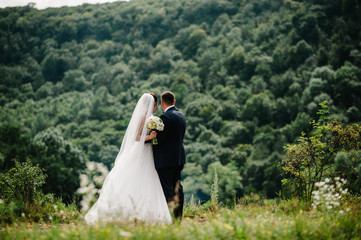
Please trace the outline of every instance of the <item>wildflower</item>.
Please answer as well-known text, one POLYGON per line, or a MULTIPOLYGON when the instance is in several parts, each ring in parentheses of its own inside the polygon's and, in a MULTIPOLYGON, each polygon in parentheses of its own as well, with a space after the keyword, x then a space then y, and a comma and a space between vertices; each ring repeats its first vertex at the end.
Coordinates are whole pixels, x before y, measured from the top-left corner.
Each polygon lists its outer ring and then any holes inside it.
POLYGON ((102 176, 95 176, 93 180, 94 180, 95 183, 99 185, 102 185, 103 181, 104 183, 105 177, 101 175, 102 176))
POLYGON ((55 211, 56 211, 58 207, 59 206, 55 205, 53 206, 55 211))
POLYGON ((312 206, 315 209, 319 207, 323 207, 328 210, 334 209, 334 208, 338 209, 341 204, 340 200, 341 202, 342 197, 346 194, 348 190, 346 189, 343 190, 342 187, 344 180, 338 177, 334 177, 335 182, 333 184, 330 179, 326 178, 324 182, 319 182, 314 185, 319 188, 318 189, 312 192, 313 197, 313 201, 312 206))
POLYGON ((321 187, 325 185, 325 182, 324 182, 320 181, 322 182, 317 182, 315 185, 319 187, 321 187))
POLYGON ((26 215, 25 214, 25 213, 22 213, 21 215, 24 219, 26 215))
POLYGON ((81 194, 83 198, 80 203, 82 207, 82 211, 87 211, 91 205, 95 202, 100 191, 99 186, 100 188, 105 180, 105 179, 109 172, 107 168, 104 164, 100 163, 92 162, 88 162, 87 165, 87 170, 86 174, 81 174, 80 177, 80 186, 77 190, 77 193, 81 194))
POLYGON ((128 232, 121 230, 119 232, 120 236, 125 237, 132 237, 132 234, 128 232))
POLYGON ((89 180, 88 176, 84 174, 80 174, 80 186, 85 186, 89 184, 89 180))
POLYGON ((88 170, 92 172, 93 171, 97 168, 96 167, 95 163, 90 161, 91 162, 87 162, 86 165, 88 170))
POLYGON ((104 177, 104 180, 106 176, 107 176, 109 172, 107 168, 104 164, 100 163, 97 163, 97 168, 98 172, 104 177))

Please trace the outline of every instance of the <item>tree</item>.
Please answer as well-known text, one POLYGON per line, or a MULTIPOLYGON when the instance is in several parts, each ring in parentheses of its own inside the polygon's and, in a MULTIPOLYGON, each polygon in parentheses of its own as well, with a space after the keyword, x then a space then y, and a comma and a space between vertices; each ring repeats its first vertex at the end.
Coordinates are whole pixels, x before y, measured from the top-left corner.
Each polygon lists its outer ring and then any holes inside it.
POLYGON ((28 158, 32 159, 36 156, 33 152, 34 150, 31 142, 29 138, 21 134, 20 128, 14 125, 6 124, 0 124, 0 163, 1 173, 9 170, 15 166, 15 162, 12 160, 16 160, 19 162, 24 162, 28 158))
POLYGON ((239 46, 235 48, 230 55, 227 60, 228 72, 230 74, 234 74, 238 73, 243 70, 246 56, 244 48, 241 46, 239 46))
POLYGON ((62 137, 60 132, 56 129, 51 130, 46 130, 37 134, 34 139, 36 150, 42 154, 42 158, 37 159, 37 163, 47 171, 45 172, 48 176, 47 181, 43 188, 46 193, 53 193, 57 196, 62 198, 63 201, 68 203, 75 200, 75 193, 79 186, 79 175, 85 167, 85 163, 86 159, 80 151, 69 142, 62 137))
POLYGON ((63 81, 64 90, 66 91, 70 91, 74 90, 79 91, 83 91, 89 86, 89 82, 88 84, 85 79, 84 74, 81 70, 70 70, 66 72, 65 71, 64 77, 62 81, 63 81))
POLYGON ((186 164, 184 170, 182 171, 182 175, 184 179, 182 182, 184 189, 187 189, 185 193, 185 199, 189 199, 193 196, 196 200, 204 201, 209 199, 209 188, 208 184, 204 182, 204 175, 201 166, 196 163, 191 162, 186 164))
POLYGON ((360 104, 361 88, 361 84, 359 80, 361 76, 361 69, 349 63, 347 63, 336 71, 334 90, 335 99, 337 104, 341 104, 346 107, 357 106, 360 110, 361 106, 360 104))
POLYGON ((242 118, 246 120, 253 120, 257 122, 261 125, 262 125, 270 121, 272 118, 275 106, 274 100, 272 99, 272 95, 267 92, 263 92, 258 94, 253 95, 250 99, 248 99, 244 106, 242 114, 242 118))
POLYGON ((186 45, 183 50, 183 54, 188 58, 192 58, 197 52, 197 50, 204 39, 206 39, 207 35, 205 30, 201 29, 196 29, 198 30, 195 30, 191 33, 186 41, 186 45))
POLYGON ((51 51, 49 54, 48 53, 44 59, 41 63, 41 67, 43 75, 46 81, 54 82, 55 83, 59 81, 63 78, 65 71, 71 68, 75 65, 74 57, 72 55, 69 51, 65 50, 66 51, 51 51))
POLYGON ((312 52, 312 47, 304 40, 300 40, 295 46, 291 46, 288 51, 288 61, 290 65, 291 66, 295 68, 297 67, 301 64, 310 56, 312 52))

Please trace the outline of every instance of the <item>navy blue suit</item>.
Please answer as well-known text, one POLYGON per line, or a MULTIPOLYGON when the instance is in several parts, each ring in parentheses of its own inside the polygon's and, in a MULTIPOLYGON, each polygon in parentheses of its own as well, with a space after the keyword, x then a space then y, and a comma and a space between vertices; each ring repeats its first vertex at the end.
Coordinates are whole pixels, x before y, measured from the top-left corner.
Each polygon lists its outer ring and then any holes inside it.
POLYGON ((177 108, 173 106, 160 116, 164 124, 164 130, 157 132, 158 145, 153 145, 153 152, 156 170, 157 170, 167 202, 175 202, 177 206, 174 210, 174 216, 182 218, 182 214, 184 199, 183 189, 181 184, 181 171, 186 161, 184 146, 183 142, 186 126, 186 121, 184 116, 177 108))

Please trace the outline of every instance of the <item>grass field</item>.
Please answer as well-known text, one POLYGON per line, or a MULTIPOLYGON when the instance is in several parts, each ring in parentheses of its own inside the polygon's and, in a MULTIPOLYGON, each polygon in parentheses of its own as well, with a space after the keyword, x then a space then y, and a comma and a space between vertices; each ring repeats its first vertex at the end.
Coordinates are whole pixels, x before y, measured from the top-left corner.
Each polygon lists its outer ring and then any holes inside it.
POLYGON ((315 210, 307 211, 295 200, 291 201, 279 201, 265 200, 254 203, 242 201, 231 207, 206 208, 201 206, 189 206, 185 208, 183 220, 166 226, 152 225, 136 222, 125 224, 116 223, 100 224, 93 226, 87 226, 83 221, 82 217, 61 223, 39 223, 17 222, 10 225, 3 225, 0 234, 0 239, 208 239, 325 239, 361 239, 361 207, 354 205, 342 213, 335 211, 320 212, 315 210))

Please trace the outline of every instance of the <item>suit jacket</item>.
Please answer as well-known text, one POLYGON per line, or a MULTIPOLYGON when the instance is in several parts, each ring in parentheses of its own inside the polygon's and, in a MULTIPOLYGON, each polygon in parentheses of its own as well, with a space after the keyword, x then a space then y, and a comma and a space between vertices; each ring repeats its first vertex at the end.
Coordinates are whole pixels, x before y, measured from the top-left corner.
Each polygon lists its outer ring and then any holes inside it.
POLYGON ((184 116, 176 107, 172 107, 160 116, 164 124, 164 131, 157 131, 157 136, 158 144, 153 146, 153 152, 155 164, 155 168, 163 168, 182 167, 185 163, 186 159, 183 141, 185 133, 186 125, 186 121, 184 116))

